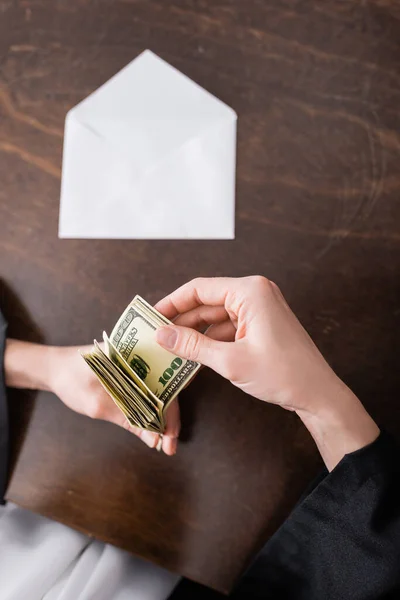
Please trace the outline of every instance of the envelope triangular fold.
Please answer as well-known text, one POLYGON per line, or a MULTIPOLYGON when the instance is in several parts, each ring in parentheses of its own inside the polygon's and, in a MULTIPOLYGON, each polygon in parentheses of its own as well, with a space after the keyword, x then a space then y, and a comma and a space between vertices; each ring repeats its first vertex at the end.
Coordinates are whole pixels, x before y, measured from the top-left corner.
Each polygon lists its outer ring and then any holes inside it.
POLYGON ((66 119, 59 232, 60 237, 103 238, 170 238, 224 239, 234 237, 234 218, 236 115, 233 110, 151 52, 146 51, 90 96, 70 111, 66 119))

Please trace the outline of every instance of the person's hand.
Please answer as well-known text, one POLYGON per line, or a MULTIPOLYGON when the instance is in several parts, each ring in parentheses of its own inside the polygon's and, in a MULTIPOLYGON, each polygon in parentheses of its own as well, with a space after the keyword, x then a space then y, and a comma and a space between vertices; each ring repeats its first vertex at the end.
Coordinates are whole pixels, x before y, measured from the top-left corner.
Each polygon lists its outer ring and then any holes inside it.
MULTIPOLYGON (((126 418, 103 388, 94 374, 86 364, 80 355, 77 347, 56 347, 51 349, 50 370, 51 368, 50 383, 51 389, 62 401, 65 405, 77 412, 93 418, 109 421, 130 431, 151 448, 157 447, 160 438, 158 434, 131 426, 126 418)), ((166 415, 166 430, 163 436, 162 445, 163 451, 169 455, 175 454, 180 427, 179 403, 175 400, 170 406, 166 415)), ((91 350, 91 346, 80 348, 83 352, 91 350)))
POLYGON ((157 304, 156 308, 175 324, 160 329, 157 333, 158 343, 175 354, 201 363, 211 368, 247 393, 261 400, 277 404, 288 410, 296 411, 312 434, 329 469, 333 468, 345 454, 373 441, 379 433, 377 426, 348 387, 336 376, 289 307, 278 287, 263 276, 236 279, 228 278, 196 279, 182 286, 157 304), (208 327, 206 334, 200 333, 208 327))
MULTIPOLYGON (((95 375, 80 355, 77 347, 57 347, 34 344, 17 340, 7 339, 4 361, 6 384, 10 387, 50 391, 57 395, 68 407, 75 411, 90 417, 109 421, 127 429, 133 433, 149 446, 153 448, 157 447, 160 438, 158 434, 130 426, 125 417, 101 385, 95 375)), ((175 455, 180 427, 180 416, 178 403, 175 399, 166 413, 166 431, 163 436, 162 449, 167 455, 175 455)), ((91 346, 80 350, 90 350, 91 346)))
POLYGON ((278 404, 289 410, 314 409, 324 394, 327 386, 343 386, 289 307, 277 286, 266 278, 256 276, 234 279, 230 278, 196 279, 178 289, 157 304, 156 308, 174 323, 174 327, 164 327, 157 333, 157 341, 164 347, 183 357, 199 362, 211 368, 249 394, 264 401, 278 404), (196 330, 210 326, 207 336, 196 330))

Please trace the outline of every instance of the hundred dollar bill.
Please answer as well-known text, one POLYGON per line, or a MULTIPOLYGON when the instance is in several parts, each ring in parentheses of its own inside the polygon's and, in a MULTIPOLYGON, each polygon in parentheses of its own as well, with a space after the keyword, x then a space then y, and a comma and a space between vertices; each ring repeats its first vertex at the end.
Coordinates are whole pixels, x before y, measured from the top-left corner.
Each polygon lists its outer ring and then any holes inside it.
POLYGON ((200 367, 199 363, 183 359, 158 346, 155 338, 157 329, 171 322, 159 313, 140 296, 135 296, 118 321, 109 337, 103 332, 104 350, 95 342, 94 347, 90 353, 82 354, 85 360, 130 423, 135 426, 161 433, 165 430, 165 412, 171 402, 190 381, 200 367))
POLYGON ((149 390, 167 406, 176 396, 181 389, 185 387, 200 367, 198 363, 181 358, 160 347, 157 343, 155 338, 157 329, 163 325, 171 323, 139 296, 136 296, 119 319, 110 336, 110 341, 122 357, 146 385, 149 390))

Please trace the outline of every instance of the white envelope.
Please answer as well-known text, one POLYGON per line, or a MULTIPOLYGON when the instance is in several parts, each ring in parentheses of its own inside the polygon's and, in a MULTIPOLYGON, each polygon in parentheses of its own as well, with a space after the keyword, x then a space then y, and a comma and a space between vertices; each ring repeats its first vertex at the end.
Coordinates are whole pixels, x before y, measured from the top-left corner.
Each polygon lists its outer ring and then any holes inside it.
POLYGON ((59 237, 71 238, 233 239, 235 214, 236 112, 147 49, 95 92, 69 111, 66 118, 60 208, 59 237))

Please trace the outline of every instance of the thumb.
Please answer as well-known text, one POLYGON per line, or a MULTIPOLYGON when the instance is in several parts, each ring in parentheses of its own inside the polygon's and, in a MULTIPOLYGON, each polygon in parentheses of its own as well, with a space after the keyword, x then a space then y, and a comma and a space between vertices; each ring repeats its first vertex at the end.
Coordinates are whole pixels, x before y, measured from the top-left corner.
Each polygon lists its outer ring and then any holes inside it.
POLYGON ((211 339, 195 330, 185 327, 175 326, 166 326, 157 330, 156 335, 156 341, 164 348, 171 352, 175 353, 183 358, 198 362, 209 367, 223 375, 225 360, 229 344, 225 342, 221 342, 211 339))

